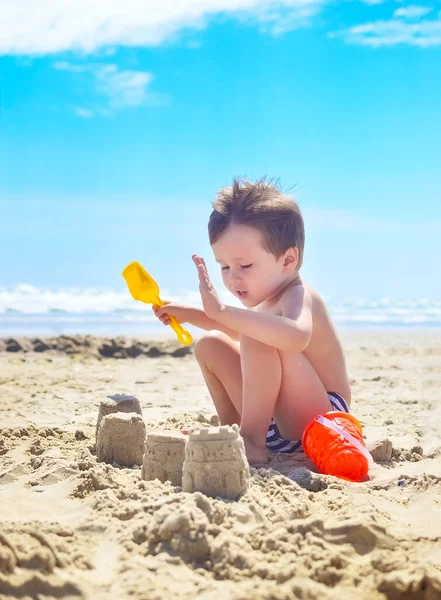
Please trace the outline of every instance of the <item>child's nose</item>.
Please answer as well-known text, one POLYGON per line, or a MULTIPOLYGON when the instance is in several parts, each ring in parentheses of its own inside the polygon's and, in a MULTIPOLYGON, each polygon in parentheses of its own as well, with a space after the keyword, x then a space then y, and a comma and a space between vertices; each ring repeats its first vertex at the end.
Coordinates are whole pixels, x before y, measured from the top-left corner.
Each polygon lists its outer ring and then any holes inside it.
POLYGON ((241 278, 240 271, 232 269, 230 269, 230 282, 236 282, 240 281, 241 278))

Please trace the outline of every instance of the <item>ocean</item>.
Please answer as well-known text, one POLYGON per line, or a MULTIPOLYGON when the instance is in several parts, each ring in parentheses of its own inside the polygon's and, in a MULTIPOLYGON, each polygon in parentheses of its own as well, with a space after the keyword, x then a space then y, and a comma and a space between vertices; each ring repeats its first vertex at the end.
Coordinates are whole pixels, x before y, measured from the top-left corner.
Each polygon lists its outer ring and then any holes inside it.
MULTIPOLYGON (((66 334, 149 336, 167 335, 171 330, 165 327, 157 320, 149 306, 133 300, 126 289, 117 290, 69 288, 43 288, 22 284, 11 288, 0 289, 0 337, 17 336, 52 336, 66 334)), ((441 300, 426 298, 417 299, 369 298, 348 299, 324 297, 337 328, 369 328, 441 328, 441 300)), ((162 297, 201 307, 200 297, 198 291, 186 290, 177 295, 164 292, 162 297)), ((221 297, 227 303, 241 306, 237 299, 226 292, 221 297)))

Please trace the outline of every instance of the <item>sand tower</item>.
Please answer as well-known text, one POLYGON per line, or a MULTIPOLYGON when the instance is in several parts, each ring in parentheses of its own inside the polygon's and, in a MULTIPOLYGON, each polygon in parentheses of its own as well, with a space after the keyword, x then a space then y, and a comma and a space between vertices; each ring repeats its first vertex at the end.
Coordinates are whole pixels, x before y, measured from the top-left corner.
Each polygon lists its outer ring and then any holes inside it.
POLYGON ((180 432, 164 430, 166 431, 149 432, 146 437, 145 444, 145 449, 141 474, 141 478, 147 480, 159 479, 161 482, 169 481, 175 486, 181 486, 182 482, 182 473, 185 454, 185 448, 187 437, 180 432))
POLYGON ((122 466, 130 467, 142 464, 144 450, 145 436, 145 425, 141 416, 135 413, 117 412, 105 416, 101 419, 97 437, 97 458, 99 462, 116 463, 122 466))
POLYGON ((185 492, 199 491, 209 496, 236 499, 248 489, 250 474, 243 441, 239 433, 238 425, 229 426, 211 427, 190 430, 186 446, 183 470, 182 487, 185 492))
POLYGON ((128 413, 134 413, 142 415, 141 407, 138 399, 134 396, 117 394, 115 395, 106 396, 108 397, 100 403, 96 427, 96 441, 98 438, 98 432, 100 425, 102 419, 107 415, 119 412, 128 413))

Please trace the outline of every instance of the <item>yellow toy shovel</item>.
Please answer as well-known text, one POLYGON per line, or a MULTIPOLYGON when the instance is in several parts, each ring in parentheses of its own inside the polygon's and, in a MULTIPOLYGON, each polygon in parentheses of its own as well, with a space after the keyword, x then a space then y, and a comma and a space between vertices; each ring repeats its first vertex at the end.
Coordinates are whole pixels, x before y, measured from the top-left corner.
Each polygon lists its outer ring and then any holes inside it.
MULTIPOLYGON (((160 293, 159 288, 156 282, 142 266, 139 262, 135 261, 125 267, 122 273, 131 294, 134 299, 149 304, 155 304, 159 306, 165 305, 160 298, 160 293)), ((191 344, 192 340, 191 334, 182 327, 175 317, 170 315, 170 325, 177 335, 180 342, 185 345, 191 344)))

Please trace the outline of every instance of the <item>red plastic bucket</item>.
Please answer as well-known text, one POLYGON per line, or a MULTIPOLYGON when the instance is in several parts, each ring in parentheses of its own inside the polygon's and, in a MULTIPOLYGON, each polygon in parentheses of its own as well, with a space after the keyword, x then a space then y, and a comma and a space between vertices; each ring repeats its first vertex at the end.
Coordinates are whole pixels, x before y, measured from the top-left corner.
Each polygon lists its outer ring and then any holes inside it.
POLYGON ((373 462, 372 458, 365 445, 362 435, 362 428, 357 419, 348 413, 337 411, 330 411, 322 415, 317 415, 306 428, 302 437, 302 445, 306 454, 323 474, 333 475, 346 480, 358 482, 365 478, 373 462))

